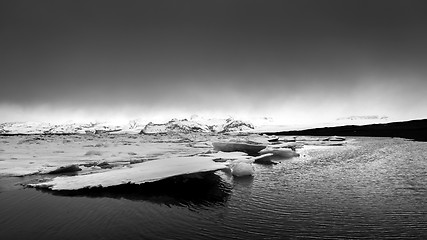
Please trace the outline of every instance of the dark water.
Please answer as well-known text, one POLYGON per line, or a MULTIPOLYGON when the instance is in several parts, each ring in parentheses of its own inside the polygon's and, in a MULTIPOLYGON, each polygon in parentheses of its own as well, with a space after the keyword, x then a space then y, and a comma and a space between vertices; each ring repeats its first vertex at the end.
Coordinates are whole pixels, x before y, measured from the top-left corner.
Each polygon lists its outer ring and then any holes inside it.
POLYGON ((0 239, 293 239, 297 238, 308 239, 326 238, 333 239, 351 238, 364 239, 427 239, 427 143, 406 141, 399 139, 356 138, 356 142, 347 147, 337 147, 327 150, 313 150, 302 153, 302 157, 289 160, 273 166, 256 165, 256 175, 252 178, 234 179, 226 173, 210 176, 204 181, 192 180, 183 184, 182 179, 173 179, 157 184, 140 187, 129 186, 103 191, 53 194, 32 189, 24 189, 15 183, 29 180, 25 178, 2 178, 0 188, 0 239))

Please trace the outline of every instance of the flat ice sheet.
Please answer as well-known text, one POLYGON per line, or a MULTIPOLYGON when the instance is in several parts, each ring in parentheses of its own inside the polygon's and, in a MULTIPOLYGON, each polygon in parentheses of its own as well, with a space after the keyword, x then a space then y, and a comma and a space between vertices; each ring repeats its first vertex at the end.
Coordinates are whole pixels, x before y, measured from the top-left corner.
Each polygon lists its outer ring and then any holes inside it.
MULTIPOLYGON (((0 176, 22 176, 34 174, 42 174, 47 173, 60 167, 74 164, 84 168, 83 165, 88 164, 95 164, 106 162, 114 166, 121 166, 128 165, 135 162, 140 162, 164 158, 186 156, 196 154, 207 150, 188 147, 186 142, 179 142, 179 138, 173 143, 169 137, 165 139, 161 138, 136 135, 92 135, 50 136, 27 135, 29 136, 18 136, 0 137, 0 176)), ((97 169, 89 169, 93 172, 97 169)))
POLYGON ((76 190, 94 187, 107 187, 129 183, 138 184, 156 181, 170 177, 194 173, 214 171, 228 168, 225 164, 212 161, 212 158, 204 157, 178 157, 169 159, 155 160, 124 167, 120 169, 116 169, 109 171, 83 175, 58 177, 46 182, 28 185, 37 188, 47 188, 53 190, 76 190))

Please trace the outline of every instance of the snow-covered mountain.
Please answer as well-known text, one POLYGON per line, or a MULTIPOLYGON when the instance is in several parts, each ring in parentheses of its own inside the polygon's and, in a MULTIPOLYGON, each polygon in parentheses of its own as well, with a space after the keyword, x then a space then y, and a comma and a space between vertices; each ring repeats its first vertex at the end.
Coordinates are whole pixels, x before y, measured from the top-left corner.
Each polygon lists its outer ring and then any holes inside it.
POLYGON ((108 133, 147 134, 189 133, 193 132, 206 133, 219 133, 262 132, 272 132, 292 130, 299 130, 320 127, 328 127, 350 125, 361 125, 390 122, 392 119, 385 116, 376 115, 354 116, 339 118, 329 122, 310 124, 286 124, 286 121, 280 122, 268 117, 251 118, 250 120, 242 119, 235 119, 229 116, 219 117, 209 117, 196 115, 192 115, 189 119, 173 119, 169 121, 159 120, 155 121, 147 119, 133 119, 126 122, 117 123, 103 122, 76 123, 70 121, 66 123, 60 124, 37 122, 10 122, 0 124, 0 134, 91 134, 108 133))
POLYGON ((218 125, 212 127, 214 131, 219 133, 234 132, 246 132, 255 129, 254 125, 253 125, 250 123, 239 120, 235 120, 231 118, 228 118, 224 124, 218 125))
POLYGON ((190 121, 186 119, 181 120, 175 119, 173 119, 168 122, 163 124, 156 124, 152 122, 148 123, 141 132, 141 133, 146 134, 158 134, 172 132, 179 132, 183 133, 196 132, 206 132, 204 133, 211 132, 211 131, 207 125, 202 124, 192 121, 190 121))
POLYGON ((34 122, 10 122, 6 123, 0 124, 0 134, 76 134, 99 133, 119 131, 122 130, 121 126, 103 123, 77 123, 57 124, 34 122))
POLYGON ((210 121, 206 118, 201 121, 182 119, 183 120, 173 119, 165 123, 156 123, 150 122, 147 124, 143 124, 138 120, 132 120, 125 124, 112 124, 107 122, 83 123, 73 123, 57 124, 34 122, 12 122, 0 124, 0 134, 91 134, 110 133, 157 134, 198 132, 203 133, 219 133, 242 132, 247 132, 256 128, 249 122, 229 118, 227 119, 217 119, 210 121))
POLYGON ((207 121, 203 121, 203 123, 197 122, 192 120, 182 119, 183 120, 173 119, 167 123, 161 124, 155 124, 151 122, 145 126, 141 133, 148 134, 153 134, 173 132, 186 133, 192 132, 213 133, 219 133, 242 132, 246 132, 254 129, 254 126, 250 123, 239 120, 235 120, 231 118, 223 120, 221 123, 217 120, 211 122, 207 121))

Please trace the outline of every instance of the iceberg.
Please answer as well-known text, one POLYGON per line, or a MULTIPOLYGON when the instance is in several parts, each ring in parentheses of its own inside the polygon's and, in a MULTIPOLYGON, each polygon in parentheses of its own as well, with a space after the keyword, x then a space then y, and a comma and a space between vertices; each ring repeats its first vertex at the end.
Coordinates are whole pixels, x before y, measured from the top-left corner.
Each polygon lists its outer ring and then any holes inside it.
POLYGON ((268 154, 264 154, 260 156, 254 158, 254 163, 261 164, 269 165, 276 164, 278 164, 272 160, 274 160, 273 154, 271 153, 266 153, 268 154))
POLYGON ((73 176, 65 176, 57 177, 42 183, 29 184, 28 186, 38 188, 42 188, 54 190, 77 190, 96 187, 107 187, 125 184, 139 184, 156 181, 176 176, 195 173, 208 172, 227 169, 229 167, 225 164, 212 161, 212 159, 207 157, 178 157, 174 158, 149 161, 128 166, 118 169, 114 169, 104 172, 99 172, 90 174, 73 176))
POLYGON ((251 156, 258 156, 261 150, 266 148, 267 146, 266 145, 256 144, 241 143, 229 142, 215 142, 212 144, 215 150, 225 152, 242 152, 246 153, 251 156))
POLYGON ((237 163, 232 163, 231 167, 231 171, 233 175, 233 176, 237 177, 252 176, 254 173, 254 169, 251 163, 245 162, 235 162, 237 163))
POLYGON ((70 164, 72 165, 61 166, 56 169, 49 172, 47 173, 50 174, 55 174, 70 173, 79 171, 83 170, 76 164, 70 164))
POLYGON ((323 141, 345 141, 346 139, 345 137, 335 136, 332 136, 328 137, 322 140, 323 141))
POLYGON ((277 149, 269 149, 267 148, 260 151, 260 154, 269 154, 269 153, 273 154, 272 156, 276 157, 279 159, 286 159, 294 157, 298 157, 299 155, 299 154, 292 150, 287 148, 277 149))
POLYGON ((212 160, 218 162, 235 161, 242 161, 251 160, 251 157, 246 154, 247 153, 239 152, 222 152, 220 151, 216 153, 211 153, 201 155, 204 156, 212 157, 214 159, 212 160))

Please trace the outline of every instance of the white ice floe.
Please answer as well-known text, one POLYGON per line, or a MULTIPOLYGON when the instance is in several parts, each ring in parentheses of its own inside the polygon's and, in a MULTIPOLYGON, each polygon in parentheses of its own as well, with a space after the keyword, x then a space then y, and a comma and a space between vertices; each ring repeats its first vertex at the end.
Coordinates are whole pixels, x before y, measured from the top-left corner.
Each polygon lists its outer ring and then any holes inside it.
POLYGON ((89 164, 96 165, 105 161, 112 166, 128 165, 149 160, 165 158, 194 155, 202 152, 205 150, 187 146, 187 143, 171 143, 167 141, 156 141, 164 139, 155 137, 138 135, 81 135, 59 136, 40 136, 27 135, 23 136, 7 136, 0 137, 0 176, 22 176, 36 174, 46 174, 59 168, 75 164, 81 167, 89 164))
POLYGON ((245 153, 241 152, 224 152, 218 151, 220 152, 214 153, 204 154, 204 156, 212 157, 214 161, 220 162, 231 161, 236 161, 240 160, 241 161, 251 159, 251 156, 249 156, 245 153))
POLYGON ((47 188, 53 190, 76 190, 94 187, 107 187, 130 183, 135 184, 139 184, 156 181, 170 177, 194 173, 214 171, 229 168, 223 163, 218 163, 207 157, 178 157, 176 158, 157 160, 132 165, 132 167, 126 167, 109 171, 84 175, 56 177, 49 181, 41 183, 31 184, 28 186, 39 188, 47 188))
POLYGON ((252 176, 254 173, 254 168, 252 164, 253 163, 242 162, 238 161, 231 164, 231 171, 233 175, 234 176, 239 177, 248 176, 252 176))
POLYGON ((266 145, 258 144, 253 144, 237 142, 215 142, 211 145, 213 145, 214 149, 218 151, 229 152, 243 152, 249 154, 247 155, 257 156, 260 150, 261 150, 267 147, 266 145))
POLYGON ((299 154, 292 150, 288 148, 276 149, 267 148, 262 150, 258 153, 263 154, 268 154, 270 153, 274 155, 272 156, 276 156, 279 158, 284 159, 288 158, 297 157, 299 156, 299 154))
POLYGON ((329 136, 331 137, 324 138, 323 141, 345 141, 346 139, 345 137, 335 136, 329 136))

